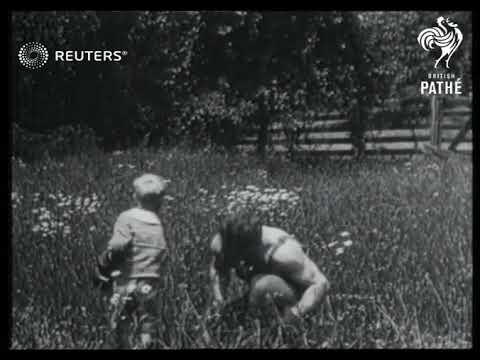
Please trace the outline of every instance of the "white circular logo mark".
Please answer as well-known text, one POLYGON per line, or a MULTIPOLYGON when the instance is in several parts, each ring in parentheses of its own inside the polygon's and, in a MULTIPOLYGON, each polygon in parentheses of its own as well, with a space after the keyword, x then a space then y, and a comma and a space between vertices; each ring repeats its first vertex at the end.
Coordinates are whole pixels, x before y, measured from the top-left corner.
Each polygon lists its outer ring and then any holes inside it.
POLYGON ((48 59, 48 52, 45 46, 39 43, 35 42, 30 42, 23 45, 20 49, 18 55, 20 63, 27 68, 32 69, 37 69, 45 65, 48 59))

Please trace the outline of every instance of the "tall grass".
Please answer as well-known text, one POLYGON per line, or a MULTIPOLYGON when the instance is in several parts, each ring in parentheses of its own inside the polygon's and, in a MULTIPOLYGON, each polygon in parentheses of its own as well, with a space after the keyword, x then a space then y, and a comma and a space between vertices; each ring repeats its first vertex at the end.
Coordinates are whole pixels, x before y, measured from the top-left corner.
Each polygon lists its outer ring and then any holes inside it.
POLYGON ((164 151, 134 150, 118 154, 93 153, 69 157, 59 160, 45 159, 32 164, 13 163, 13 312, 12 347, 17 348, 100 348, 107 334, 106 302, 90 284, 94 254, 110 236, 116 216, 131 205, 131 181, 142 172, 154 172, 171 179, 171 191, 174 201, 166 204, 161 213, 169 247, 168 263, 164 269, 160 347, 167 348, 226 347, 231 348, 275 348, 290 347, 327 348, 470 347, 472 319, 472 219, 471 162, 454 159, 436 164, 424 158, 407 162, 386 162, 375 160, 356 162, 325 160, 315 166, 304 166, 281 159, 263 161, 241 154, 229 155, 216 152, 173 149, 164 151), (298 204, 265 212, 265 221, 295 234, 331 282, 332 317, 323 308, 292 328, 273 322, 262 322, 252 317, 241 323, 235 320, 219 322, 208 317, 210 296, 207 284, 209 242, 216 229, 218 212, 227 206, 227 192, 247 185, 268 188, 296 189, 301 199, 298 204), (348 233, 353 245, 343 248, 340 233, 348 233), (48 224, 62 218, 63 222, 52 229, 48 224), (70 202, 65 199, 67 195, 74 196, 70 202))

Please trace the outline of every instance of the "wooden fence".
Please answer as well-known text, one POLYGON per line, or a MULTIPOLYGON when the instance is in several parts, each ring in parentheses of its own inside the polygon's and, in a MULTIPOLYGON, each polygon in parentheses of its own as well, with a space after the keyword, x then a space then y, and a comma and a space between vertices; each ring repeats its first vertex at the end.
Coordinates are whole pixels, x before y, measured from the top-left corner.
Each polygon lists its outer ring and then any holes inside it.
MULTIPOLYGON (((471 124, 472 118, 470 97, 457 97, 453 98, 443 97, 413 97, 400 101, 401 107, 415 105, 419 108, 423 108, 423 116, 407 119, 409 113, 403 110, 394 112, 376 109, 371 112, 372 117, 376 117, 374 128, 367 123, 367 130, 365 134, 365 153, 380 155, 410 155, 423 152, 425 148, 433 147, 439 150, 453 150, 463 154, 471 154, 472 148, 472 137, 471 124), (390 121, 392 114, 396 114, 398 121, 390 121)), ((268 145, 269 149, 278 152, 293 151, 297 153, 331 155, 353 155, 355 150, 351 138, 346 115, 339 112, 318 114, 315 121, 296 131, 296 144, 292 147, 291 135, 292 131, 288 131, 280 124, 276 123, 270 128, 268 145)), ((247 150, 255 149, 256 142, 256 136, 249 136, 244 139, 240 147, 247 150)))

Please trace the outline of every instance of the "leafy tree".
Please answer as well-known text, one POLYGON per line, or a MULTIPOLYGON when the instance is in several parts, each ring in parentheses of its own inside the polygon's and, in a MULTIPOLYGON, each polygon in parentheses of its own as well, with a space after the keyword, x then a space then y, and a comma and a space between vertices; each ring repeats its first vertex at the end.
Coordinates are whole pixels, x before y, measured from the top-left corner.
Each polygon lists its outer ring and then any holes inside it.
MULTIPOLYGON (((32 131, 48 131, 62 125, 82 125, 92 128, 107 147, 134 145, 148 133, 152 144, 162 141, 177 141, 181 135, 196 141, 207 138, 226 147, 251 131, 258 133, 258 152, 264 153, 268 140, 268 130, 273 122, 281 122, 287 130, 294 133, 305 123, 314 120, 319 112, 338 110, 348 113, 353 141, 361 153, 363 146, 363 134, 370 120, 367 112, 375 105, 385 106, 387 99, 399 97, 405 87, 414 84, 432 69, 431 56, 419 47, 416 38, 421 29, 431 26, 440 12, 371 12, 197 11, 63 12, 49 11, 45 12, 14 13, 12 18, 14 53, 27 41, 37 41, 52 49, 74 50, 83 49, 127 50, 127 54, 121 62, 113 64, 93 63, 48 62, 40 71, 28 71, 17 64, 15 68, 15 120, 20 126, 32 131)), ((444 13, 459 24, 464 34, 464 42, 455 55, 454 71, 463 75, 466 92, 471 88, 471 14, 464 12, 444 13)))
POLYGON ((243 120, 243 125, 257 128, 259 142, 258 146, 259 152, 263 154, 267 141, 268 126, 275 120, 288 121, 293 113, 306 114, 313 110, 347 108, 351 106, 355 98, 364 107, 371 91, 367 74, 361 73, 367 70, 369 65, 358 50, 363 40, 357 33, 357 19, 352 13, 326 12, 239 12, 210 12, 202 15, 202 23, 192 69, 198 80, 198 92, 210 91, 222 87, 230 104, 247 103, 253 104, 256 111, 243 120))

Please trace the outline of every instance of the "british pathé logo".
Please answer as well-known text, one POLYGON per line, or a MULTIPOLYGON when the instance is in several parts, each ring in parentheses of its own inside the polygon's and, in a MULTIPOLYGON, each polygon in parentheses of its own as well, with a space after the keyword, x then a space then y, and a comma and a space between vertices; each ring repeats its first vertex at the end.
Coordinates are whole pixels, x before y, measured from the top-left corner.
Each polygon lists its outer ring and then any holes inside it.
POLYGON ((420 85, 421 95, 462 95, 462 80, 454 74, 446 73, 447 74, 439 73, 428 73, 428 80, 424 81, 421 81, 420 85))
POLYGON ((436 69, 440 61, 444 59, 446 68, 449 69, 449 62, 451 57, 461 44, 463 39, 463 35, 457 24, 448 19, 441 16, 436 19, 437 27, 433 27, 422 30, 417 38, 418 43, 420 44, 425 51, 430 51, 436 48, 441 49, 441 54, 435 62, 434 66, 436 69))
POLYGON ((425 51, 439 51, 439 55, 434 64, 435 71, 427 74, 426 79, 420 82, 420 91, 422 95, 462 95, 462 78, 456 74, 448 72, 450 68, 450 59, 462 43, 463 35, 456 23, 447 18, 441 16, 436 19, 437 26, 425 29, 420 32, 417 38, 418 42, 425 51), (445 70, 440 70, 439 64, 442 62, 445 70))

